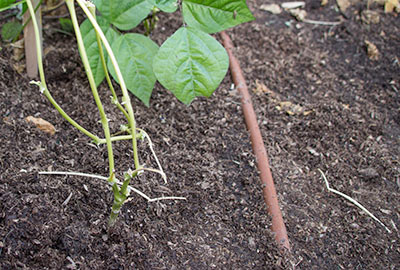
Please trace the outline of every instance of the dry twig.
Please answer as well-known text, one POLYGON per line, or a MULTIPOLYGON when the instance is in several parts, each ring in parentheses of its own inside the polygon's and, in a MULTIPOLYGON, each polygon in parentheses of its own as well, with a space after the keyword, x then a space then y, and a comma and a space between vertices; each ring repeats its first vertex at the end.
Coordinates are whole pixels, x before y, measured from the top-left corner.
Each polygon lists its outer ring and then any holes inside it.
MULTIPOLYGON (((44 175, 69 175, 87 177, 108 181, 108 178, 103 176, 76 172, 54 171, 56 172, 39 172, 39 174, 44 175)), ((163 200, 186 200, 186 198, 184 197, 179 197, 173 196, 165 197, 151 198, 139 190, 131 186, 128 188, 145 199, 149 202, 153 202, 163 200)), ((141 170, 144 170, 159 171, 151 169, 147 168, 141 168, 141 170)), ((119 185, 123 185, 120 181, 116 180, 115 182, 119 185)), ((131 199, 127 199, 128 202, 131 199)))
POLYGON ((386 226, 383 223, 364 207, 359 203, 355 200, 349 196, 341 192, 334 189, 329 186, 329 183, 325 175, 322 171, 323 170, 318 169, 322 176, 325 182, 328 191, 332 192, 346 199, 358 207, 385 228, 387 232, 391 233, 390 229, 386 226))

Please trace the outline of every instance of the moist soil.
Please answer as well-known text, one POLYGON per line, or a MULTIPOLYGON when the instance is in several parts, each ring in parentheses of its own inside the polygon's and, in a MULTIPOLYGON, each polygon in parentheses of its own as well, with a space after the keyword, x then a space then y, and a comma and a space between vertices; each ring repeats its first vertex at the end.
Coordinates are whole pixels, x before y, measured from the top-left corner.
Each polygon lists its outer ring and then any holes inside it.
MULTIPOLYGON (((259 8, 265 1, 247 1, 257 20, 227 31, 232 39, 249 87, 269 157, 281 207, 292 249, 291 254, 279 252, 270 228, 271 221, 262 197, 262 190, 240 104, 240 98, 228 74, 213 96, 208 99, 198 98, 189 106, 183 105, 157 83, 148 108, 132 97, 138 126, 146 130, 153 140, 154 148, 168 177, 167 184, 156 174, 146 173, 141 175, 131 184, 151 197, 170 196, 185 196, 185 201, 171 200, 150 203, 135 193, 123 207, 117 224, 110 230, 107 225, 113 194, 105 181, 85 177, 38 175, 39 171, 73 171, 107 176, 107 153, 104 145, 97 146, 63 119, 23 72, 18 72, 24 60, 15 61, 16 48, 1 42, 0 70, 0 269, 314 269, 398 269, 400 262, 399 230, 400 226, 400 97, 400 17, 395 13, 384 13, 382 6, 355 1, 345 12, 339 12, 334 0, 322 7, 319 1, 306 1, 307 19, 340 23, 336 25, 324 25, 300 22, 285 11, 275 16, 259 8), (391 232, 343 197, 328 191, 319 169, 323 172, 332 187, 355 199, 376 216, 391 232), (58 131, 52 136, 24 121, 27 116, 41 117, 53 124, 58 131), (366 40, 375 45, 380 54, 368 54, 366 40), (367 21, 365 13, 372 12, 380 22, 367 21)), ((102 131, 73 37, 55 30, 60 27, 55 20, 44 18, 45 65, 48 86, 54 97, 69 115, 92 132, 101 135, 102 131)), ((179 16, 160 15, 160 24, 151 35, 159 45, 181 25, 179 16)), ((130 143, 118 141, 115 145, 118 177, 133 164, 130 143)), ((117 133, 123 118, 110 103, 106 87, 102 83, 100 90, 112 130, 117 133)), ((147 143, 139 142, 141 163, 156 167, 147 143)))

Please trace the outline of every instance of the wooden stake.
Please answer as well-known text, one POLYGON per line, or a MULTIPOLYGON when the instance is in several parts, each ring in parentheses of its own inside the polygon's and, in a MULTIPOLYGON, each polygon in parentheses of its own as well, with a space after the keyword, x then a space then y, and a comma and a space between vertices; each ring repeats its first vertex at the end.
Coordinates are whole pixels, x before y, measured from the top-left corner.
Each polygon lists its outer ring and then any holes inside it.
MULTIPOLYGON (((29 12, 26 12, 23 17, 23 21, 24 23, 29 20, 29 22, 24 29, 24 39, 25 49, 26 67, 27 73, 29 78, 36 78, 38 75, 38 67, 36 47, 34 29, 33 25, 32 20, 30 20, 30 16, 29 12)), ((36 21, 37 19, 40 34, 41 46, 42 48, 42 28, 41 11, 41 7, 38 7, 36 14, 36 21)), ((35 7, 39 4, 40 0, 32 0, 33 7, 35 7)))

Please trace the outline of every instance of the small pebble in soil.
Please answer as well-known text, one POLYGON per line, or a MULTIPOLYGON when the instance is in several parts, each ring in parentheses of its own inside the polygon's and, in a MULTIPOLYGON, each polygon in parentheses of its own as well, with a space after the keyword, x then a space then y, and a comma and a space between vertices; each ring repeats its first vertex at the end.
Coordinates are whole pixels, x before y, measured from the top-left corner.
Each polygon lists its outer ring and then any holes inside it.
POLYGON ((255 249, 256 247, 255 239, 253 237, 249 237, 249 246, 251 249, 255 249))
POLYGON ((108 236, 106 234, 102 235, 102 237, 103 241, 107 241, 108 240, 108 236))
POLYGON ((360 169, 359 172, 360 175, 363 179, 368 180, 369 180, 380 177, 379 176, 379 174, 376 169, 369 167, 371 168, 360 169))

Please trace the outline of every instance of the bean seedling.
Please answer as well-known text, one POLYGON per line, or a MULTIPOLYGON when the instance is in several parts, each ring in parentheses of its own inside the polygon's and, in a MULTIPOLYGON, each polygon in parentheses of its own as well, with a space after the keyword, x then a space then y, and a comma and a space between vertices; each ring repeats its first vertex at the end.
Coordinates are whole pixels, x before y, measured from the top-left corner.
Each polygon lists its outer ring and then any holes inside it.
POLYGON ((166 176, 154 152, 150 138, 145 131, 137 127, 128 90, 149 106, 150 95, 156 80, 173 93, 182 103, 189 104, 197 96, 210 96, 220 83, 227 71, 229 61, 225 50, 209 33, 218 32, 253 18, 244 1, 240 0, 205 1, 193 0, 176 1, 172 0, 95 0, 94 3, 84 0, 75 0, 88 19, 79 25, 76 13, 74 0, 65 0, 70 15, 76 38, 80 55, 99 114, 104 135, 104 139, 92 133, 72 119, 53 98, 47 86, 43 65, 39 31, 31 0, 27 0, 28 9, 32 17, 35 31, 40 81, 33 81, 50 102, 67 121, 97 144, 107 144, 109 177, 73 172, 54 172, 50 174, 69 174, 106 179, 112 188, 114 199, 109 221, 110 226, 114 225, 122 206, 129 195, 130 191, 134 191, 149 201, 164 199, 185 199, 181 197, 165 197, 152 199, 138 190, 130 186, 131 180, 144 171, 157 172, 166 182, 166 176), (122 34, 114 28, 129 30, 137 26, 155 7, 166 12, 174 12, 179 6, 184 18, 184 26, 180 28, 160 47, 146 36, 132 33, 122 34), (105 78, 112 94, 112 102, 124 115, 127 122, 123 127, 124 135, 112 136, 105 111, 97 87, 105 78), (130 169, 123 173, 123 179, 119 181, 114 162, 113 143, 122 140, 130 140, 132 144, 134 168, 130 169), (139 139, 147 140, 158 167, 157 169, 143 167, 139 161, 138 144, 139 139), (109 74, 118 82, 122 95, 121 102, 118 98, 109 74), (96 6, 102 15, 96 16, 96 6))

